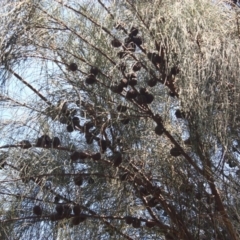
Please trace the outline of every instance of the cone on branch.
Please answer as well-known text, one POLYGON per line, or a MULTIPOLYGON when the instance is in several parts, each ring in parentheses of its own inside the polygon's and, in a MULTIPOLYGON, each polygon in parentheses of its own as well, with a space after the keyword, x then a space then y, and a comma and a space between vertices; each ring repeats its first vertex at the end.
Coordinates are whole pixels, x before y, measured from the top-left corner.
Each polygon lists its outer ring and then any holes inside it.
POLYGON ((181 155, 182 153, 180 149, 176 147, 175 147, 170 150, 170 154, 175 157, 177 157, 181 155))
POLYGON ((70 124, 69 125, 68 124, 66 128, 68 132, 73 132, 74 130, 73 126, 70 124))
POLYGON ((69 64, 68 69, 71 71, 77 71, 78 67, 76 63, 73 62, 69 64))
POLYGON ((155 78, 151 78, 151 79, 147 81, 147 85, 150 87, 153 87, 157 85, 157 79, 155 78))
POLYGON ((126 98, 129 99, 133 99, 137 97, 138 93, 136 90, 132 89, 133 90, 129 90, 126 94, 126 98))
POLYGON ((130 216, 126 216, 125 219, 126 224, 131 225, 133 223, 134 219, 134 218, 130 216))
POLYGON ((92 154, 91 157, 93 160, 100 160, 101 158, 101 153, 94 153, 96 154, 92 154))
POLYGON ((78 152, 76 151, 72 153, 70 157, 72 161, 81 160, 83 160, 87 158, 88 157, 90 157, 90 155, 84 152, 78 152))
POLYGON ((134 27, 132 27, 130 31, 129 36, 132 36, 130 37, 136 36, 139 32, 138 28, 134 27))
POLYGON ((127 111, 127 107, 120 104, 120 105, 117 106, 117 111, 122 113, 127 111))
POLYGON ((149 220, 145 223, 146 227, 150 228, 153 228, 156 224, 156 222, 152 220, 149 220))
POLYGON ((23 149, 27 149, 32 147, 32 145, 29 140, 21 140, 23 141, 19 142, 19 146, 23 149))
POLYGON ((42 209, 39 205, 35 205, 33 208, 33 213, 38 216, 42 215, 42 209))
POLYGON ((116 48, 123 46, 122 45, 120 41, 116 39, 114 39, 111 41, 111 45, 116 48))
POLYGON ((90 68, 90 74, 94 74, 92 75, 97 76, 99 73, 99 69, 97 67, 93 66, 90 68))
POLYGON ((59 216, 62 216, 64 209, 62 204, 57 204, 55 208, 55 209, 59 216))
POLYGON ((96 79, 95 75, 94 74, 90 74, 86 77, 85 82, 88 86, 89 85, 95 84, 97 80, 96 79))
POLYGON ((114 166, 117 167, 122 163, 122 154, 119 152, 114 152, 114 154, 112 156, 114 166))
POLYGON ((98 141, 98 144, 100 148, 102 153, 104 153, 106 151, 107 147, 107 141, 102 139, 98 141))
POLYGON ((121 84, 115 84, 110 87, 111 90, 115 93, 116 93, 120 94, 123 90, 124 86, 120 83, 121 84))
POLYGON ((37 139, 36 146, 37 147, 51 147, 52 143, 52 142, 51 138, 47 135, 42 135, 41 137, 37 139))
POLYGON ((135 73, 136 72, 140 70, 141 70, 142 65, 141 64, 140 62, 136 62, 133 66, 132 69, 135 73))
POLYGON ((140 228, 141 227, 141 223, 140 219, 136 218, 134 218, 132 222, 132 226, 135 228, 140 228))
POLYGON ((79 215, 81 212, 81 208, 79 204, 77 204, 73 206, 73 212, 75 216, 79 215))
POLYGON ((55 148, 59 147, 61 143, 59 138, 58 137, 54 137, 52 142, 53 144, 53 148, 55 148))

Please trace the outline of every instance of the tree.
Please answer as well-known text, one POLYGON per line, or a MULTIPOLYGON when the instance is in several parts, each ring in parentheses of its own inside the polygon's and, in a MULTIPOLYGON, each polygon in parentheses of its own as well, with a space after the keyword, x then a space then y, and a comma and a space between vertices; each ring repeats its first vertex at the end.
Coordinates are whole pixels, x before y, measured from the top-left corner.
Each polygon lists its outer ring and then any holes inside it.
POLYGON ((214 3, 205 0, 167 1, 156 0, 152 1, 65 1, 24 0, 2 2, 1 47, 1 105, 2 109, 1 132, 1 239, 197 239, 239 239, 239 156, 240 152, 239 121, 239 39, 238 11, 234 4, 230 9, 220 2, 214 3))

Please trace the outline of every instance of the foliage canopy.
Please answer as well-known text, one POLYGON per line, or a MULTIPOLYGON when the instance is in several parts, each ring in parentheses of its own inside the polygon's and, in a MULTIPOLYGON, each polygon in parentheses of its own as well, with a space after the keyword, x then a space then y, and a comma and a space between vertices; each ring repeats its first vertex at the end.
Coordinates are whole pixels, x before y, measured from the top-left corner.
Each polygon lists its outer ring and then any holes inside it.
POLYGON ((1 140, 0 144, 1 176, 0 184, 1 204, 0 239, 190 239, 239 239, 239 188, 240 166, 239 160, 240 148, 240 110, 239 11, 235 5, 220 1, 196 0, 108 1, 12 0, 1 2, 0 69, 2 86, 0 95, 1 113, 1 140))

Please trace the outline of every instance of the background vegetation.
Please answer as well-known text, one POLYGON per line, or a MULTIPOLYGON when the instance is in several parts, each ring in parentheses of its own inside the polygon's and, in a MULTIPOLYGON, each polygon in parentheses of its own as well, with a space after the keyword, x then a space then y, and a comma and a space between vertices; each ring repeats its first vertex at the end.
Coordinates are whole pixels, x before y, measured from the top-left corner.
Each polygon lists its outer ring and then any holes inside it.
POLYGON ((239 10, 235 2, 199 0, 105 1, 98 0, 90 1, 33 0, 11 1, 1 0, 0 58, 1 88, 0 98, 1 110, 1 130, 0 153, 1 167, 0 192, 1 196, 0 217, 0 229, 1 239, 203 239, 239 239, 239 228, 240 126, 240 80, 239 10))

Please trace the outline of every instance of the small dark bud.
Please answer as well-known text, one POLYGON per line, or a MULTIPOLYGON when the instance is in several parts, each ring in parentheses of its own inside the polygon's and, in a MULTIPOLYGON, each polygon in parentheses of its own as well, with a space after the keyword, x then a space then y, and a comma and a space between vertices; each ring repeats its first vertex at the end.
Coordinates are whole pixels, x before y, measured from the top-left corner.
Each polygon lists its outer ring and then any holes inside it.
POLYGON ((107 141, 105 140, 100 140, 99 139, 98 144, 100 148, 102 153, 104 153, 106 151, 107 147, 107 141))
POLYGON ((122 45, 120 41, 116 39, 114 39, 111 41, 111 45, 116 48, 120 47, 122 45))
POLYGON ((158 203, 159 202, 158 199, 157 199, 153 197, 154 198, 151 198, 148 202, 148 206, 152 208, 153 207, 155 207, 158 203))
POLYGON ((120 59, 124 58, 127 54, 125 51, 119 51, 117 54, 117 55, 120 59))
POLYGON ((111 86, 111 90, 115 93, 116 93, 120 94, 123 90, 124 86, 120 83, 119 85, 115 85, 111 86))
POLYGON ((83 179, 81 175, 77 176, 74 178, 74 181, 75 185, 80 186, 83 184, 83 179))
POLYGON ((160 136, 164 133, 164 129, 162 125, 157 125, 155 128, 155 133, 160 136))
POLYGON ((91 74, 95 75, 94 76, 98 75, 99 71, 99 69, 98 68, 93 66, 92 68, 91 66, 90 73, 91 74))
POLYGON ((73 132, 74 130, 73 126, 72 125, 68 125, 67 128, 68 133, 69 132, 73 132))
POLYGON ((89 154, 88 154, 84 152, 78 152, 76 151, 72 153, 70 157, 72 161, 75 161, 79 159, 83 159, 82 160, 87 158, 88 156, 89 158, 89 154))
POLYGON ((79 68, 78 67, 76 63, 70 63, 69 68, 68 66, 69 70, 74 71, 75 71, 79 68))
POLYGON ((115 152, 112 157, 113 159, 113 163, 115 167, 118 167, 122 162, 122 156, 120 152, 115 152))
POLYGON ((142 66, 140 62, 136 62, 133 66, 132 68, 134 72, 139 71, 140 70, 142 66))
POLYGON ((155 223, 157 222, 150 220, 146 222, 146 227, 151 228, 152 228, 157 224, 155 223))
POLYGON ((60 139, 58 137, 54 137, 53 140, 53 147, 56 148, 59 146, 60 146, 61 142, 60 144, 60 139))
POLYGON ((89 74, 85 80, 85 83, 91 85, 95 83, 96 83, 96 78, 94 74, 89 74))
POLYGON ((122 79, 120 82, 120 83, 123 87, 127 87, 128 85, 128 80, 126 79, 122 79))
POLYGON ((146 99, 146 103, 149 104, 151 104, 153 102, 154 98, 153 94, 147 93, 145 95, 146 99))
POLYGON ((177 157, 181 155, 181 150, 175 147, 170 150, 170 154, 175 157, 177 157))
POLYGON ((140 46, 142 43, 143 42, 141 37, 135 36, 131 38, 133 39, 132 40, 136 45, 140 46))
POLYGON ((135 98, 137 99, 135 99, 138 104, 143 105, 141 104, 146 104, 147 103, 147 99, 145 95, 141 94, 140 94, 135 98))
POLYGON ((88 183, 89 184, 93 184, 94 183, 94 179, 90 177, 89 176, 88 183))
POLYGON ((136 98, 138 94, 137 91, 132 89, 133 90, 129 90, 126 94, 126 98, 128 99, 132 99, 136 98))
POLYGON ((182 113, 178 108, 175 113, 175 116, 178 118, 184 118, 185 117, 184 113, 182 113))
POLYGON ((33 207, 33 213, 38 216, 42 215, 42 210, 40 206, 37 205, 33 207))
POLYGON ((157 85, 157 79, 155 78, 153 78, 147 81, 147 84, 149 87, 153 87, 157 85))
POLYGON ((133 87, 137 85, 137 78, 131 78, 129 81, 129 85, 133 87))
POLYGON ((24 140, 19 143, 19 144, 22 149, 27 149, 32 147, 32 146, 29 140, 24 140))
POLYGON ((81 208, 79 204, 75 205, 73 207, 73 212, 75 216, 79 215, 81 212, 81 208))
POLYGON ((94 160, 100 160, 101 158, 101 154, 100 153, 96 153, 94 154, 90 157, 94 160))
POLYGON ((130 216, 126 216, 125 219, 126 224, 130 225, 131 224, 133 223, 134 218, 130 216))
POLYGON ((141 226, 141 222, 138 218, 134 218, 132 224, 133 227, 136 228, 140 228, 141 226))
POLYGON ((55 209, 59 216, 61 216, 63 213, 63 209, 64 211, 63 206, 62 204, 57 204, 55 208, 55 209))
POLYGON ((126 49, 126 51, 128 51, 135 52, 136 48, 136 47, 135 43, 131 42, 129 44, 125 45, 126 49))

